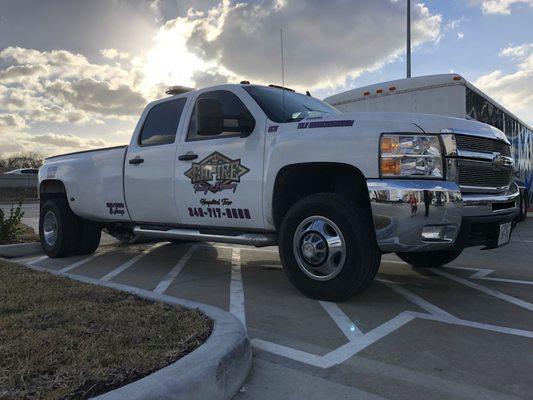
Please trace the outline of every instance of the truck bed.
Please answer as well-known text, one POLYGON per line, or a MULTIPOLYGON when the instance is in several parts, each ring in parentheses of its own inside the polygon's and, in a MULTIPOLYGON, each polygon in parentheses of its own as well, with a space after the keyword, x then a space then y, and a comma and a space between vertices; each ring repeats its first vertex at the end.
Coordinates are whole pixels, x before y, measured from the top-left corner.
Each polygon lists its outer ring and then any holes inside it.
POLYGON ((81 217, 97 221, 105 221, 130 220, 125 204, 123 179, 124 161, 128 146, 112 147, 71 153, 47 158, 39 173, 40 181, 61 180, 65 185, 70 207, 75 213, 81 217))

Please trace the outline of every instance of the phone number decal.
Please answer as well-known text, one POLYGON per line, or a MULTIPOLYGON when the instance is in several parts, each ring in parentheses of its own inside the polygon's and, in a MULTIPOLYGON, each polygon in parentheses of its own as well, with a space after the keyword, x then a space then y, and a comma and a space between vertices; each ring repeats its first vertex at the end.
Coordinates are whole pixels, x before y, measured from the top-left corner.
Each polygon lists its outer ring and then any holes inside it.
POLYGON ((230 219, 251 219, 251 217, 249 209, 235 208, 226 208, 210 207, 206 208, 198 207, 189 207, 188 210, 190 217, 211 218, 222 218, 224 217, 230 219))

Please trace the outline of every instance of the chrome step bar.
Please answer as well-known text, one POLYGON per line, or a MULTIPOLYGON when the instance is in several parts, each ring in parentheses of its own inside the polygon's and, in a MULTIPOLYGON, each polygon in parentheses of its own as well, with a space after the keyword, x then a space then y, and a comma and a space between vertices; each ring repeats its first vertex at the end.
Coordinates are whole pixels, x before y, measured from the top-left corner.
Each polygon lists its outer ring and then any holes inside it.
POLYGON ((248 245, 259 247, 261 247, 277 245, 277 238, 275 234, 261 233, 241 233, 237 235, 226 235, 203 233, 195 229, 174 228, 166 230, 148 229, 138 226, 133 228, 133 233, 138 236, 144 237, 166 239, 172 239, 198 241, 208 241, 226 243, 248 245))

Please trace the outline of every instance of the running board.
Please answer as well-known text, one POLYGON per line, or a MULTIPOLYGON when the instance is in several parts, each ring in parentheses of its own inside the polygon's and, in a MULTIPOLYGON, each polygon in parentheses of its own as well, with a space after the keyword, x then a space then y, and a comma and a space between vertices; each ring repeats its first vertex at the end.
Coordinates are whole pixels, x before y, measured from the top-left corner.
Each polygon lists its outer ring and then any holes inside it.
POLYGON ((226 243, 248 245, 259 247, 272 246, 277 244, 277 238, 275 234, 257 233, 242 233, 235 235, 228 235, 201 233, 199 230, 191 229, 174 228, 166 230, 148 229, 137 226, 133 230, 133 234, 143 237, 166 239, 172 239, 198 241, 208 241, 226 243))

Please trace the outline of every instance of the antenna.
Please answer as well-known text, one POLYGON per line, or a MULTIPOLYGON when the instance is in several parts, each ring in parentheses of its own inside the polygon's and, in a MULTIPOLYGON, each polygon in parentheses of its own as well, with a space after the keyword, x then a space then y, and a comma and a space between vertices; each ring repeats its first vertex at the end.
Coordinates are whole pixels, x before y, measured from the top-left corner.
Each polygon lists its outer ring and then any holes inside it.
POLYGON ((407 46, 406 50, 407 56, 407 78, 411 78, 411 1, 407 0, 407 46))
POLYGON ((284 61, 283 40, 283 31, 281 27, 280 29, 280 35, 281 55, 281 67, 282 87, 283 87, 282 92, 282 108, 283 118, 285 118, 285 105, 284 96, 285 88, 284 90, 285 85, 284 78, 284 61))

